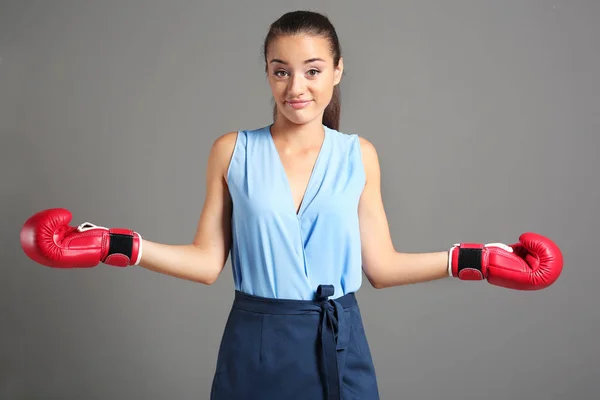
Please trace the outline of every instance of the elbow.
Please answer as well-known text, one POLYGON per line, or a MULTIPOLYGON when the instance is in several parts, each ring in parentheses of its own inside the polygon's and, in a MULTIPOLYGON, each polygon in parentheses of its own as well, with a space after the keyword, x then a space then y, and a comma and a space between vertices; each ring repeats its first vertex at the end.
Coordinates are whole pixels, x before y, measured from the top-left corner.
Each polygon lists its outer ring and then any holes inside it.
POLYGON ((209 286, 213 285, 217 280, 220 274, 220 270, 212 269, 212 268, 208 271, 202 271, 202 273, 190 278, 193 282, 199 283, 204 285, 209 286))
POLYGON ((394 271, 395 268, 389 267, 394 264, 384 261, 379 261, 375 263, 372 263, 365 268, 364 268, 366 277, 373 288, 378 289, 383 289, 395 286, 397 285, 397 277, 394 275, 397 275, 397 271, 394 271))
MULTIPOLYGON (((194 276, 190 278, 193 281, 208 286, 213 285, 218 279, 225 265, 227 258, 214 257, 204 252, 200 260, 196 260, 200 265, 194 272, 194 276)), ((194 246, 198 249, 200 247, 194 246)))
POLYGON ((387 282, 380 273, 376 273, 375 271, 370 271, 365 273, 367 279, 373 288, 378 289, 383 289, 389 287, 389 285, 387 282))
POLYGON ((387 287, 387 286, 381 283, 377 282, 371 282, 372 287, 376 289, 383 289, 387 287))
POLYGON ((195 283, 202 284, 208 286, 210 286, 216 282, 218 276, 208 275, 203 273, 199 274, 193 273, 195 274, 183 273, 185 274, 177 273, 166 273, 167 275, 172 276, 176 278, 181 279, 195 283))
POLYGON ((388 285, 382 280, 369 279, 369 281, 372 287, 376 289, 383 289, 389 287, 389 285, 388 285))
POLYGON ((218 279, 225 265, 226 260, 220 260, 215 262, 214 266, 209 267, 202 276, 199 282, 205 285, 209 286, 213 285, 218 279))
MULTIPOLYGON (((368 280, 372 287, 376 289, 383 289, 396 286, 397 274, 397 268, 393 267, 397 263, 393 256, 398 253, 392 251, 384 256, 380 255, 374 260, 366 260, 363 264, 363 269, 368 280)), ((387 254, 384 252, 378 252, 381 254, 387 254)))
POLYGON ((219 276, 219 274, 210 274, 210 275, 203 277, 203 279, 198 283, 201 283, 207 286, 210 286, 216 282, 219 276))

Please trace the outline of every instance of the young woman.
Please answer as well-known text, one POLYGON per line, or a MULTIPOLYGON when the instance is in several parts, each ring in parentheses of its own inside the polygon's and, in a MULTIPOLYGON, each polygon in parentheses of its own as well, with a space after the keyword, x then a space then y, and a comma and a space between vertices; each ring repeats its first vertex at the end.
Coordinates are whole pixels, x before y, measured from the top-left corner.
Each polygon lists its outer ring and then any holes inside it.
POLYGON ((214 141, 208 161, 206 198, 192 245, 167 245, 144 240, 139 233, 126 229, 109 229, 86 223, 71 228, 71 214, 65 209, 44 210, 32 216, 21 230, 21 243, 28 256, 40 264, 60 268, 85 268, 103 263, 116 266, 138 265, 153 271, 210 285, 217 279, 231 254, 236 296, 222 337, 212 389, 211 399, 379 399, 376 375, 355 294, 360 289, 363 270, 373 287, 382 288, 451 277, 486 281, 503 287, 521 290, 543 289, 557 280, 562 268, 562 253, 552 241, 534 233, 523 234, 516 245, 461 244, 444 251, 421 254, 395 252, 381 198, 379 161, 374 146, 364 138, 339 131, 340 107, 339 86, 343 73, 343 61, 335 29, 325 16, 312 12, 289 12, 272 24, 264 43, 265 70, 275 103, 273 123, 262 128, 226 133, 214 141))

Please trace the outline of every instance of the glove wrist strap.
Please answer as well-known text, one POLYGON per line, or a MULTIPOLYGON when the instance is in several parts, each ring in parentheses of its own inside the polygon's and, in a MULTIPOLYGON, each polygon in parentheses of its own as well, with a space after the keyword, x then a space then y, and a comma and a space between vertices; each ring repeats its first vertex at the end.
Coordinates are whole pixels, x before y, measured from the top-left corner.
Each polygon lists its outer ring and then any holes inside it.
POLYGON ((449 257, 449 274, 462 280, 481 280, 486 279, 487 273, 486 264, 486 260, 484 260, 484 244, 462 243, 456 245, 450 250, 449 257))
POLYGON ((127 229, 117 228, 109 229, 109 243, 104 263, 109 265, 125 267, 131 265, 138 265, 141 259, 142 238, 138 233, 127 229))

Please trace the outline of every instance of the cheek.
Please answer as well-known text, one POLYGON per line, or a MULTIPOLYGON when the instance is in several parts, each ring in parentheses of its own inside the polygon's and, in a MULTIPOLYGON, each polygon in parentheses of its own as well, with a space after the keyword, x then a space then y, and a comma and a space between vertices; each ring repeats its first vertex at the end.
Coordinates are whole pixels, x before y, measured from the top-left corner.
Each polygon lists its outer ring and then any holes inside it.
POLYGON ((324 83, 317 85, 319 86, 315 86, 313 93, 314 93, 318 96, 318 100, 323 103, 324 102, 329 102, 331 99, 333 95, 333 88, 331 84, 332 83, 326 82, 328 83, 324 83))
POLYGON ((285 86, 280 84, 281 83, 272 83, 270 86, 272 96, 274 97, 276 101, 280 101, 282 99, 280 98, 285 98, 285 86))
POLYGON ((320 77, 320 79, 314 81, 313 88, 314 92, 319 93, 322 98, 324 96, 328 98, 332 96, 334 87, 334 82, 333 77, 329 74, 320 77))

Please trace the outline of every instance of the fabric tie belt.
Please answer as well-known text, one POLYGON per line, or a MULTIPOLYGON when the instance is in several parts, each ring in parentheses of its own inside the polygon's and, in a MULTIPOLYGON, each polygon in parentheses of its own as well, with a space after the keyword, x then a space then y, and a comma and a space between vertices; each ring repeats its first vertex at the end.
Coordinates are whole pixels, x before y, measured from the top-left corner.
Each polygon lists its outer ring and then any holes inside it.
POLYGON ((253 296, 236 291, 235 307, 250 311, 271 314, 296 315, 307 314, 320 314, 318 344, 320 351, 319 357, 321 365, 320 374, 324 384, 328 400, 341 400, 341 393, 337 352, 345 350, 348 344, 350 330, 343 310, 357 305, 357 301, 354 293, 347 294, 337 299, 329 299, 334 293, 334 285, 318 285, 315 301, 305 300, 271 299, 253 296))

